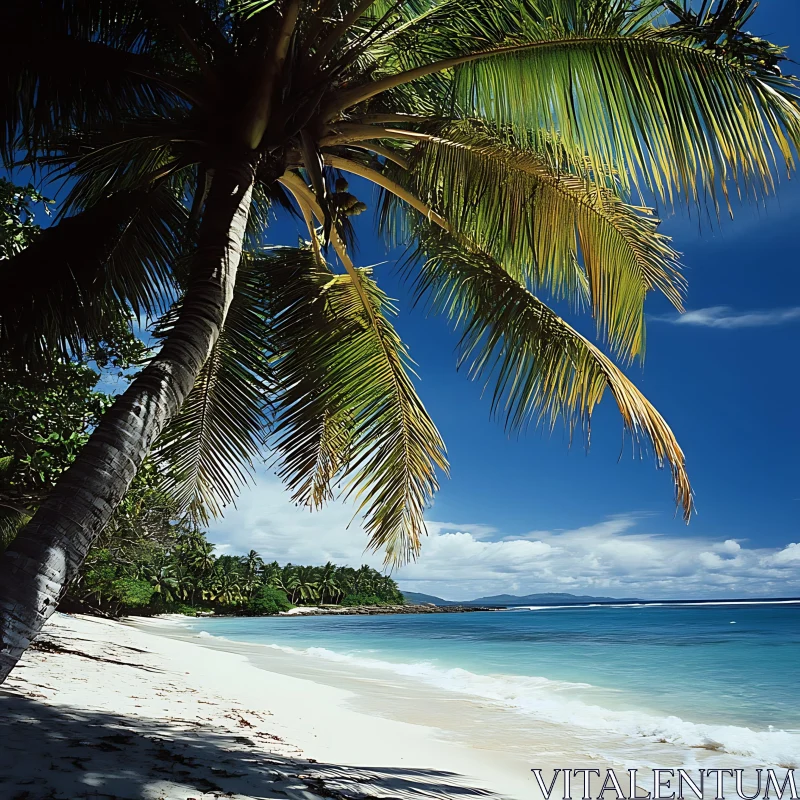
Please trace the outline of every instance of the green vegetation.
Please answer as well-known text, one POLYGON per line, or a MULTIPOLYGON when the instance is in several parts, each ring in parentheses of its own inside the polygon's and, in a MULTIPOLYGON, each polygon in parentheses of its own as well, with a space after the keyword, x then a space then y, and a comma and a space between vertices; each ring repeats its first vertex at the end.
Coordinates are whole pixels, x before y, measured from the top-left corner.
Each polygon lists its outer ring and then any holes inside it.
MULTIPOLYGON (((132 334, 127 316, 109 316, 96 336, 86 340, 82 349, 75 349, 67 356, 54 353, 47 361, 22 365, 0 354, 0 552, 4 548, 52 489, 58 479, 75 459, 104 413, 113 403, 115 397, 96 388, 101 375, 120 380, 123 385, 134 376, 132 366, 146 358, 147 348, 132 334)), ((19 187, 0 177, 0 258, 9 258, 34 243, 43 231, 36 219, 52 214, 50 202, 31 187, 19 187)), ((134 483, 131 493, 141 503, 143 486, 154 481, 152 465, 146 465, 134 483)), ((131 500, 126 500, 118 509, 109 526, 115 531, 131 513, 131 500)))
POLYGON ((257 616, 271 614, 289 610, 292 606, 285 593, 273 586, 262 586, 257 590, 255 594, 247 603, 244 610, 244 614, 257 616))
MULTIPOLYGON (((204 534, 190 524, 174 494, 164 490, 164 464, 151 460, 144 463, 67 593, 64 603, 111 614, 150 614, 168 611, 193 614, 198 610, 255 615, 278 613, 299 604, 377 605, 404 602, 394 581, 365 566, 358 570, 327 564, 323 567, 265 564, 254 550, 242 558, 215 555, 204 534)), ((100 341, 87 342, 85 351, 55 357, 46 365, 16 366, 0 356, 0 551, 11 540, 72 462, 115 397, 96 389, 101 375, 128 381, 136 375, 131 365, 143 359, 147 349, 130 332, 123 319, 111 317, 100 341)), ((48 201, 30 187, 22 188, 0 179, 0 254, 7 256, 26 248, 42 231, 35 221, 35 213, 49 213, 48 201)))
POLYGON ((365 565, 358 569, 336 566, 330 562, 320 567, 287 564, 282 567, 276 562, 267 563, 253 550, 245 556, 214 555, 212 546, 201 531, 184 529, 179 522, 161 536, 144 535, 135 540, 117 535, 104 535, 104 546, 90 552, 79 580, 72 586, 65 601, 68 607, 78 606, 115 615, 128 614, 150 614, 170 612, 193 614, 202 611, 226 614, 263 615, 285 611, 296 605, 336 604, 345 606, 402 604, 404 599, 394 580, 365 565))
MULTIPOLYGON (((338 491, 357 502, 370 545, 398 563, 418 555, 424 532, 424 512, 448 467, 444 443, 416 391, 411 356, 392 323, 395 309, 368 266, 357 264, 353 218, 365 209, 366 188, 382 192, 376 217, 382 234, 409 253, 404 269, 421 301, 447 318, 457 334, 465 371, 485 384, 494 410, 513 431, 541 422, 588 435, 591 416, 604 395, 612 396, 629 436, 671 471, 677 502, 688 521, 694 504, 683 452, 667 422, 630 381, 622 367, 643 353, 646 296, 657 291, 679 309, 684 289, 677 256, 650 207, 680 202, 719 212, 729 196, 758 197, 774 188, 777 172, 793 168, 800 136, 797 83, 780 72, 785 50, 750 33, 754 0, 90 0, 6 0, 0 4, 4 102, 0 103, 0 156, 7 169, 21 163, 63 181, 58 221, 21 249, 13 240, 0 261, 0 353, 15 370, 92 351, 112 319, 148 319, 157 323, 161 347, 97 424, 0 560, 0 682, 4 679, 99 542, 140 471, 154 464, 160 479, 143 489, 162 492, 180 515, 200 523, 232 501, 267 452, 295 501, 318 509, 338 491), (298 247, 275 247, 268 228, 276 207, 291 209, 305 225, 298 247), (552 309, 557 304, 590 313, 600 344, 592 343, 552 309)), ((296 600, 310 599, 316 578, 308 569, 297 575, 296 600)), ((218 597, 236 597, 232 572, 218 597)))

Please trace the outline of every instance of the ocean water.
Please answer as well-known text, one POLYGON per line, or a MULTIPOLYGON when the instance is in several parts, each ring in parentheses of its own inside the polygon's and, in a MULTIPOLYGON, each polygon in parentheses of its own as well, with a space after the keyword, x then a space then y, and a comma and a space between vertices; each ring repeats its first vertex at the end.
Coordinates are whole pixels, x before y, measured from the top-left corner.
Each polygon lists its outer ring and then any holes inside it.
POLYGON ((523 728, 530 730, 536 723, 569 728, 583 737, 629 742, 633 752, 647 742, 668 745, 685 755, 702 751, 745 759, 740 763, 800 768, 800 604, 734 604, 551 607, 459 614, 198 619, 184 623, 193 636, 217 637, 299 656, 310 666, 372 675, 374 681, 389 677, 434 689, 442 695, 512 711, 502 726, 510 739, 520 739, 523 728))

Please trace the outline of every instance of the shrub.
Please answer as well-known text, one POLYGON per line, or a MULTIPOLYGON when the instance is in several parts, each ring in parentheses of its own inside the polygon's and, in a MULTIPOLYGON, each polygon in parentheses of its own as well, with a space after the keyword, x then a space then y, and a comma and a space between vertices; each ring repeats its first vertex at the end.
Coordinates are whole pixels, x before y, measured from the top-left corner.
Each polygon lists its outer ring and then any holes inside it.
POLYGON ((255 616, 274 614, 283 611, 287 611, 293 607, 289 601, 287 595, 282 591, 271 586, 262 586, 253 597, 245 604, 244 613, 255 616))
POLYGON ((101 602, 114 594, 114 583, 118 577, 118 566, 113 563, 110 552, 106 549, 100 549, 96 554, 91 566, 84 574, 82 583, 80 588, 83 595, 94 595, 101 602))
POLYGON ((112 597, 120 606, 130 608, 140 608, 148 605, 154 593, 153 587, 146 581, 130 578, 120 578, 112 582, 112 597))
POLYGON ((196 617, 198 613, 202 612, 205 613, 213 612, 212 608, 192 606, 182 602, 178 602, 171 605, 171 613, 180 614, 187 616, 196 617))

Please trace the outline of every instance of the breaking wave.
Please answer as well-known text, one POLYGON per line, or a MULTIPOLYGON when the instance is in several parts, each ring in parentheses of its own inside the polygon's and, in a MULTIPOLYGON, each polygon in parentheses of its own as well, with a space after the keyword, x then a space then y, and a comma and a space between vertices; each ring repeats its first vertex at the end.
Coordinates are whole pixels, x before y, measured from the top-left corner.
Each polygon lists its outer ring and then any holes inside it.
POLYGON ((800 766, 800 732, 779 730, 759 731, 737 726, 694 723, 675 716, 660 716, 645 712, 609 709, 569 696, 576 690, 593 689, 590 684, 551 680, 543 677, 477 674, 460 668, 443 668, 428 662, 401 663, 336 652, 319 646, 300 649, 274 644, 264 646, 283 652, 351 666, 361 669, 388 671, 442 690, 471 696, 511 709, 549 723, 568 725, 600 733, 604 732, 668 743, 684 748, 698 748, 757 759, 762 765, 800 766))

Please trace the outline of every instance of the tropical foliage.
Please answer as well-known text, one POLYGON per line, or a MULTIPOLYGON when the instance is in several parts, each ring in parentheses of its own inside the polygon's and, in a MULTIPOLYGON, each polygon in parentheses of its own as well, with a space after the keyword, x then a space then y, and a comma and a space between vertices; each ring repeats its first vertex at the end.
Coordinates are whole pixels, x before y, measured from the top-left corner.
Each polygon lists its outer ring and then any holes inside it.
POLYGON ((214 547, 200 531, 187 529, 177 523, 157 537, 147 530, 137 537, 105 536, 100 546, 91 551, 80 577, 66 597, 68 607, 75 606, 117 614, 150 614, 170 611, 193 614, 198 610, 240 614, 262 615, 288 610, 294 605, 374 605, 401 604, 405 601, 394 580, 365 565, 358 569, 337 566, 330 562, 321 567, 286 564, 282 567, 276 562, 265 563, 258 553, 252 550, 245 556, 214 555, 214 547))
POLYGON ((13 369, 0 361, 0 543, 7 541, 30 516, 35 508, 88 439, 89 432, 110 402, 109 396, 94 390, 99 375, 87 366, 70 361, 57 363, 47 374, 13 369))
POLYGON ((611 361, 544 304, 548 296, 587 305, 602 337, 623 361, 644 352, 644 296, 657 289, 680 309, 683 286, 677 257, 652 212, 632 200, 640 192, 670 203, 681 194, 699 203, 726 201, 729 181, 752 192, 771 189, 776 150, 790 166, 800 127, 794 83, 780 73, 783 50, 745 32, 754 6, 749 0, 690 3, 667 0, 410 0, 247 0, 175 0, 158 4, 126 0, 109 13, 102 0, 5 4, 5 28, 18 32, 6 57, 11 87, 30 86, 8 105, 1 144, 9 162, 21 155, 73 179, 62 217, 33 253, 15 253, 21 264, 53 256, 54 281, 18 282, 0 310, 4 347, 27 359, 44 343, 61 350, 89 340, 111 309, 156 314, 181 295, 186 279, 180 254, 188 254, 219 154, 238 140, 258 154, 249 222, 250 248, 225 327, 177 420, 162 437, 159 454, 173 464, 171 490, 199 518, 232 500, 265 442, 263 431, 271 419, 285 479, 297 500, 317 507, 339 482, 359 502, 372 543, 399 560, 418 552, 423 510, 436 487, 436 468, 446 469, 443 444, 413 389, 408 355, 389 323, 393 310, 367 271, 354 266, 351 217, 367 208, 350 190, 347 175, 363 178, 383 190, 382 227, 395 241, 413 242, 410 260, 418 290, 462 332, 463 358, 473 375, 492 382, 495 408, 514 429, 539 419, 583 428, 608 387, 633 438, 653 444, 657 462, 672 467, 679 501, 688 516, 692 500, 682 454, 665 422, 611 361), (294 207, 310 226, 305 248, 265 252, 257 247, 275 204, 294 207), (8 303, 48 307, 67 296, 76 300, 54 315, 14 315, 8 303), (66 250, 81 242, 80 268, 59 272, 66 250), (34 60, 24 42, 29 32, 49 58, 34 60))
POLYGON ((46 198, 31 185, 24 187, 17 186, 4 178, 0 178, 0 259, 8 259, 16 255, 30 245, 42 228, 36 220, 37 212, 49 216, 52 202, 46 198))
MULTIPOLYGON (((103 414, 113 402, 112 395, 97 390, 99 377, 128 379, 133 363, 145 359, 146 348, 131 332, 126 318, 109 318, 98 339, 85 341, 86 348, 67 357, 54 355, 46 369, 39 363, 20 365, 0 356, 0 551, 4 547, 53 487, 60 476, 74 460, 103 414)), ((52 214, 51 203, 32 187, 20 187, 0 178, 0 258, 9 258, 25 250, 42 232, 38 221, 52 214)))
MULTIPOLYGON (((202 532, 188 525, 174 496, 162 491, 163 476, 152 460, 141 469, 64 600, 66 607, 118 614, 150 614, 166 611, 193 613, 199 608, 225 613, 262 615, 288 610, 295 604, 377 605, 404 602, 393 580, 366 566, 356 570, 328 563, 321 567, 268 564, 252 549, 245 557, 217 556, 202 532)), ((121 347, 105 345, 102 353, 96 349, 91 367, 80 360, 55 360, 49 371, 16 370, 0 362, 0 531, 0 550, 26 520, 72 460, 107 407, 114 401, 113 396, 95 390, 100 374, 114 374, 129 362, 122 360, 121 347)))
POLYGON ((0 607, 25 615, 0 635, 15 642, 0 659, 1 679, 54 606, 42 587, 58 594, 75 573, 153 447, 165 468, 163 489, 199 522, 233 499, 264 452, 273 454, 295 501, 317 508, 339 490, 355 501, 372 544, 398 563, 419 553, 425 510, 447 465, 444 444, 416 392, 410 356, 391 323, 394 309, 368 269, 356 266, 353 217, 364 211, 363 183, 380 189, 379 222, 389 241, 407 247, 406 268, 421 301, 446 314, 460 338, 462 365, 486 385, 496 413, 514 430, 535 422, 588 434, 591 414, 608 388, 630 435, 672 471, 678 504, 688 520, 694 504, 683 453, 665 420, 619 368, 645 351, 644 300, 654 290, 680 309, 683 285, 677 256, 649 204, 687 202, 719 214, 732 192, 751 198, 772 190, 778 170, 793 168, 800 134, 797 85, 781 73, 784 50, 749 33, 755 0, 510 0, 9 0, 0 9, 2 81, 0 152, 7 166, 20 162, 55 171, 68 188, 58 222, 4 262, 0 274, 0 351, 16 365, 82 352, 119 315, 158 318, 163 346, 111 411, 1 562, 7 574, 34 574, 61 548, 64 574, 47 582, 0 581, 0 607), (268 249, 270 214, 288 208, 305 223, 304 241, 296 248, 268 249), (591 343, 550 307, 563 299, 594 318, 599 345, 591 343), (110 482, 101 465, 113 458, 119 466, 110 482))

